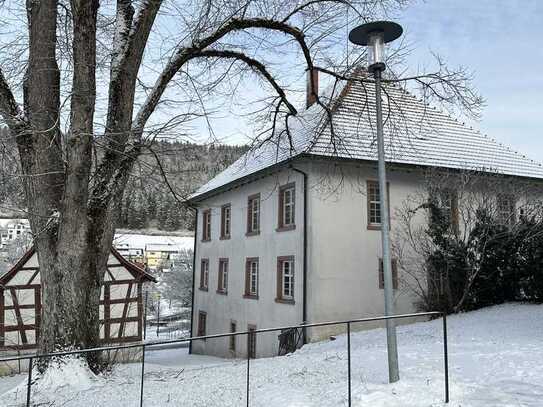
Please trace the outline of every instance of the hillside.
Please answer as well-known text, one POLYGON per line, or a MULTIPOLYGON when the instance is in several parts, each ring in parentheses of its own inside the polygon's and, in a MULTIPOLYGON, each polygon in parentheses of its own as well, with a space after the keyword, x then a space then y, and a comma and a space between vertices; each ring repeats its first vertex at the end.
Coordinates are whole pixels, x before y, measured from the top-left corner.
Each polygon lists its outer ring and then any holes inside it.
POLYGON ((180 230, 193 230, 192 215, 188 209, 179 202, 234 161, 247 149, 243 146, 214 145, 204 146, 191 143, 171 142, 156 142, 153 148, 154 153, 148 152, 141 157, 134 171, 124 196, 118 227, 136 230, 149 228, 153 228, 165 231, 180 230), (167 182, 163 179, 165 174, 167 182), (175 197, 170 189, 175 192, 175 197))
MULTIPOLYGON (((143 154, 137 163, 128 184, 121 207, 121 215, 118 220, 117 227, 135 230, 154 229, 165 231, 192 230, 192 215, 179 201, 225 168, 246 151, 246 146, 233 146, 216 144, 206 145, 184 142, 156 141, 149 149, 145 149, 143 154)), ((24 202, 17 154, 13 141, 8 137, 5 129, 0 128, 1 151, 0 156, 0 217, 9 218, 24 217, 24 202)))

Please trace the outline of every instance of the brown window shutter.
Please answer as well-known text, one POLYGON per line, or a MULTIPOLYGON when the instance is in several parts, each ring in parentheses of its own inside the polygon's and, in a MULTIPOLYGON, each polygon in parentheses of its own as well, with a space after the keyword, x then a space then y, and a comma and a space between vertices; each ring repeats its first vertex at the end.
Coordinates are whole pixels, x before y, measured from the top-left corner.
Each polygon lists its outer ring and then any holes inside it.
POLYGON ((282 299, 282 261, 279 259, 278 258, 277 265, 277 297, 278 299, 282 299))
POLYGON ((397 261, 396 259, 392 259, 392 269, 393 285, 393 289, 398 289, 399 285, 398 276, 398 272, 397 261))
POLYGON ((451 215, 452 219, 451 220, 453 233, 458 233, 459 231, 459 216, 458 197, 458 193, 455 191, 451 191, 451 215))
POLYGON ((245 295, 249 295, 250 293, 250 261, 248 260, 246 260, 245 275, 245 295))
MULTIPOLYGON (((399 287, 398 270, 397 259, 392 259, 391 261, 392 275, 393 285, 393 289, 398 289, 399 287)), ((382 258, 380 258, 379 261, 379 289, 384 289, 384 267, 382 258)))
POLYGON ((218 281, 218 290, 222 290, 222 286, 223 274, 222 269, 223 271, 223 265, 222 261, 219 261, 218 281))
POLYGON ((281 228, 285 225, 283 224, 284 206, 284 189, 280 189, 279 191, 278 198, 278 227, 281 228))
POLYGON ((224 205, 221 209, 221 221, 220 232, 220 236, 223 237, 225 236, 225 209, 224 205))
POLYGON ((247 233, 250 233, 251 231, 251 226, 252 212, 252 208, 251 199, 249 198, 247 202, 248 203, 247 216, 247 233))

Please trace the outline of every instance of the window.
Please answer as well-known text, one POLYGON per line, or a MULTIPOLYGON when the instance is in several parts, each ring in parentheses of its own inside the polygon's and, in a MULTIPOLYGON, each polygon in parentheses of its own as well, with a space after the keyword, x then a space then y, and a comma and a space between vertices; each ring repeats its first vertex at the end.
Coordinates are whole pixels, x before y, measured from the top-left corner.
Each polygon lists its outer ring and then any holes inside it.
MULTIPOLYGON (((381 217, 380 194, 379 183, 376 181, 367 181, 367 209, 368 229, 373 230, 380 230, 381 226, 381 217)), ((390 196, 389 185, 387 182, 387 195, 389 206, 389 221, 390 219, 390 196)))
POLYGON ((255 325, 248 325, 248 331, 250 332, 247 336, 247 345, 248 357, 252 359, 256 358, 256 332, 255 332, 257 328, 255 325))
POLYGON ((210 209, 203 211, 203 218, 202 237, 202 241, 207 241, 211 240, 211 211, 210 209))
POLYGON ((258 282, 259 262, 259 258, 247 258, 246 263, 246 270, 245 293, 245 297, 254 298, 258 298, 258 282))
POLYGON ((294 303, 294 256, 286 256, 284 257, 279 257, 278 260, 277 285, 277 295, 276 302, 294 303))
POLYGON ((449 189, 440 189, 436 194, 435 198, 437 207, 439 208, 444 222, 448 225, 455 231, 458 229, 458 197, 456 191, 449 189))
POLYGON ((294 183, 292 183, 287 185, 283 186, 279 189, 279 201, 278 230, 281 231, 286 230, 290 230, 295 228, 295 187, 294 183))
MULTIPOLYGON (((235 352, 236 350, 236 336, 233 335, 229 337, 229 349, 231 352, 235 352)), ((235 333, 236 331, 236 323, 235 321, 231 321, 230 324, 230 333, 235 333)))
POLYGON ((516 204, 514 196, 510 194, 499 194, 497 197, 497 218, 500 223, 507 225, 511 225, 515 223, 516 219, 515 213, 516 211, 516 204))
POLYGON ((228 259, 219 259, 218 285, 217 292, 222 294, 226 294, 227 293, 228 283, 228 259))
POLYGON ((198 336, 205 336, 206 334, 206 325, 207 313, 202 311, 199 311, 198 320, 198 336))
MULTIPOLYGON (((393 289, 398 289, 399 284, 398 281, 398 271, 396 258, 391 260, 392 271, 393 289)), ((384 289, 384 274, 383 261, 381 257, 379 260, 379 287, 380 289, 384 289)))
POLYGON ((221 211, 221 239, 229 239, 230 237, 231 223, 231 204, 227 204, 222 206, 221 211))
POLYGON ((209 274, 209 260, 207 259, 203 259, 201 260, 200 281, 200 289, 203 290, 208 290, 209 274))
POLYGON ((254 235, 260 233, 260 194, 256 194, 258 195, 253 195, 248 198, 248 210, 247 231, 247 235, 254 235))

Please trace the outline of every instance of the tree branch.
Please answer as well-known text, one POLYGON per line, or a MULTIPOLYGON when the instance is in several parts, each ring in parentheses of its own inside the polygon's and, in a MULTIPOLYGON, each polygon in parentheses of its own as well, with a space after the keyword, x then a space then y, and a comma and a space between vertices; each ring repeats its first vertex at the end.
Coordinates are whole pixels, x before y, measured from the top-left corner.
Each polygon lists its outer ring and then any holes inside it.
POLYGON ((24 123, 24 114, 21 108, 17 103, 6 79, 1 68, 0 69, 0 115, 10 128, 17 127, 24 123))

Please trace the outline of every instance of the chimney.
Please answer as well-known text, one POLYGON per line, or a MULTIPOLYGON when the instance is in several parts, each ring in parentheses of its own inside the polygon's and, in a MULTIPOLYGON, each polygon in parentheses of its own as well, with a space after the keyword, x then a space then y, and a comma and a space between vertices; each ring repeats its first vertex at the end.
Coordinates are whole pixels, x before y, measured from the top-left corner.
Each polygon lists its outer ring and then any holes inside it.
POLYGON ((314 69, 307 71, 307 78, 306 101, 306 108, 311 107, 316 101, 319 90, 318 89, 319 80, 318 77, 318 71, 314 69))

